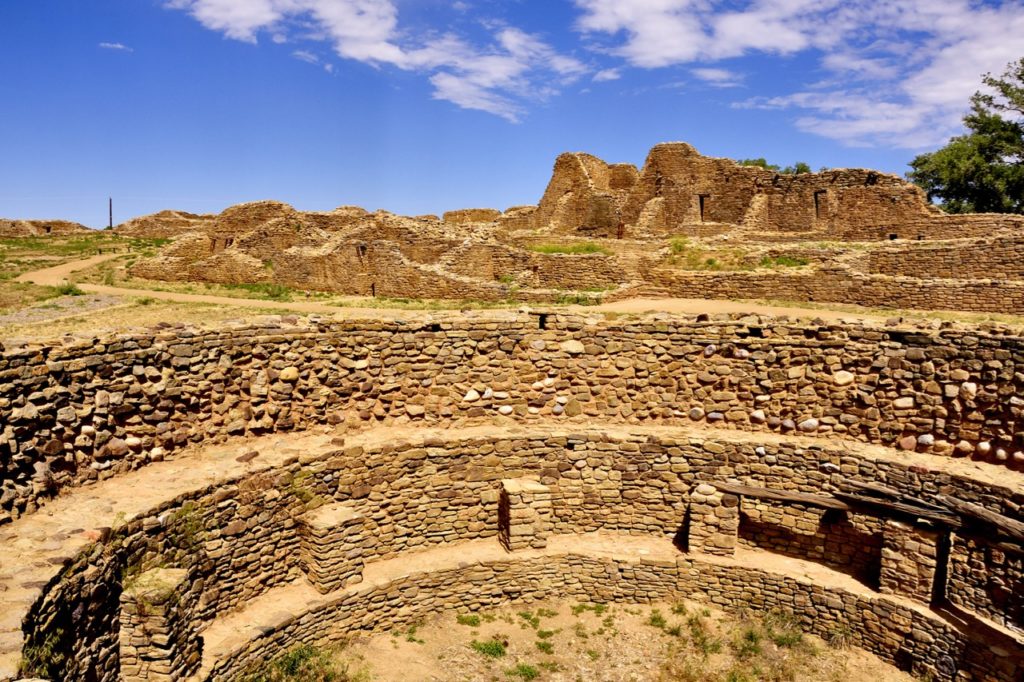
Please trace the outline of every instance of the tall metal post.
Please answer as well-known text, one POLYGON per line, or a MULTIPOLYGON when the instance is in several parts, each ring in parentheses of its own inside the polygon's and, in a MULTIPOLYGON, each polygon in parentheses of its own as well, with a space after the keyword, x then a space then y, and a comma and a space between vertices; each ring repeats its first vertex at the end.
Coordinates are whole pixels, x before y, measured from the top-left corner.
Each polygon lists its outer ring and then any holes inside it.
POLYGON ((108 229, 112 229, 113 225, 112 210, 112 197, 108 197, 108 202, 109 218, 108 229))

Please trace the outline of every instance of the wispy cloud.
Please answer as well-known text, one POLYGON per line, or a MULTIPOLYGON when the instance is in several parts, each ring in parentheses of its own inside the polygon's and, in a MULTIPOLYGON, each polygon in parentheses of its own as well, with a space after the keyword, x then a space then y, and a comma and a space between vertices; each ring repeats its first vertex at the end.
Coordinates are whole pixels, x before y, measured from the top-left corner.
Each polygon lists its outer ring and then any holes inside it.
POLYGON ((320 60, 318 56, 311 52, 306 50, 296 50, 292 52, 292 57, 310 64, 319 64, 320 60))
POLYGON ((617 80, 621 78, 621 72, 619 69, 611 68, 609 69, 604 69, 599 71, 594 74, 592 80, 596 82, 604 82, 617 80))
MULTIPOLYGON (((379 67, 384 66, 424 73, 434 87, 433 96, 464 108, 485 111, 516 123, 525 114, 528 104, 544 100, 587 73, 587 67, 572 56, 561 54, 538 36, 505 25, 489 25, 489 41, 481 44, 452 33, 415 30, 400 26, 398 8, 393 0, 168 0, 167 7, 188 12, 204 26, 235 40, 256 43, 261 33, 268 33, 275 42, 287 42, 297 37, 328 42, 337 56, 379 67)), ((309 50, 296 50, 292 55, 305 61, 317 56, 309 50)))
POLYGON ((691 73, 698 78, 715 87, 726 88, 736 87, 742 84, 743 78, 741 75, 727 69, 702 67, 692 69, 691 73))
POLYGON ((127 46, 121 43, 117 42, 101 42, 97 45, 103 49, 111 50, 115 51, 134 52, 133 48, 127 46))
POLYGON ((791 55, 802 53, 820 55, 820 67, 829 76, 796 92, 752 98, 736 106, 787 109, 797 112, 796 125, 803 130, 851 144, 919 147, 940 142, 956 131, 970 95, 979 88, 982 73, 997 72, 1024 53, 1024 5, 1015 0, 995 0, 985 3, 968 0, 889 0, 883 4, 872 0, 749 0, 745 2, 723 2, 719 0, 573 0, 581 12, 575 28, 597 42, 599 50, 617 56, 633 66, 652 69, 677 65, 693 65, 692 74, 712 84, 733 85, 737 81, 723 77, 730 72, 708 64, 752 54, 791 55))

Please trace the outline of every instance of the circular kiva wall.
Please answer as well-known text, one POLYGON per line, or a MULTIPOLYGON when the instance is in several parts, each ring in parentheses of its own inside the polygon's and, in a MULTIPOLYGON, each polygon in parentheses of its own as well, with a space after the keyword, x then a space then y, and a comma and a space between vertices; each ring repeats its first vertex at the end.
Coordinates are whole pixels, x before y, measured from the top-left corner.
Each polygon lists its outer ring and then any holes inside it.
MULTIPOLYGON (((259 457, 218 457, 217 481, 184 458, 154 465, 52 502, 53 515, 76 522, 76 504, 94 512, 91 502, 114 485, 151 489, 167 479, 166 501, 121 520, 72 552, 47 554, 47 544, 19 542, 22 588, 33 578, 34 593, 23 615, 22 673, 57 680, 157 679, 152 670, 169 670, 198 679, 230 679, 254 662, 303 641, 324 644, 367 630, 389 630, 446 608, 474 609, 511 601, 550 598, 638 602, 681 598, 707 600, 727 609, 780 609, 796 613, 805 628, 823 636, 841 636, 902 667, 943 680, 998 680, 1014 682, 1024 659, 1019 595, 1024 583, 1019 546, 1012 548, 982 527, 947 528, 907 515, 868 507, 839 512, 814 502, 848 482, 881 482, 912 499, 936 490, 991 509, 1017 491, 902 463, 899 458, 785 438, 666 426, 621 428, 497 427, 488 425, 412 433, 378 428, 317 449, 298 444, 299 458, 277 438, 259 443, 259 457), (796 497, 784 500, 728 492, 727 480, 796 497), (995 585, 1007 585, 1018 601, 1001 599, 995 585), (809 580, 805 561, 819 564, 809 580)), ((30 515, 9 527, 32 529, 30 515)))
POLYGON ((557 596, 633 601, 700 596, 726 608, 780 608, 798 613, 807 629, 825 635, 840 633, 890 661, 940 679, 1019 679, 1024 584, 1020 544, 997 529, 1019 525, 1022 504, 1019 384, 1024 381, 1021 339, 1002 330, 807 325, 769 318, 623 318, 511 313, 381 322, 301 323, 194 332, 182 330, 7 351, 0 358, 1 484, 0 679, 14 678, 11 666, 54 680, 155 679, 163 671, 226 680, 252 662, 301 641, 341 640, 357 629, 390 628, 439 609, 557 596), (925 521, 914 511, 836 503, 837 488, 847 481, 882 484, 892 493, 930 502, 938 491, 988 513, 925 521), (230 619, 278 602, 306 606, 237 639, 230 619), (323 424, 348 428, 345 444, 302 440, 323 424), (801 560, 821 564, 825 582, 796 578, 801 560), (201 459, 233 436, 230 456, 201 459), (946 473, 949 458, 974 458, 975 464, 946 473), (426 552, 437 552, 417 570, 401 569, 426 552), (606 535, 649 543, 636 552, 606 535), (256 457, 243 442, 268 434, 256 457), (146 639, 154 631, 170 633, 164 642, 146 639))
POLYGON ((568 315, 495 313, 477 317, 283 324, 211 331, 173 330, 7 350, 0 355, 0 523, 34 508, 60 488, 109 477, 163 458, 187 445, 237 436, 293 430, 324 423, 434 422, 466 417, 503 416, 527 422, 579 417, 626 423, 695 422, 752 430, 828 435, 950 457, 969 457, 1013 468, 1024 468, 1024 339, 1003 329, 915 328, 803 324, 754 316, 708 320, 667 317, 613 320, 568 315))

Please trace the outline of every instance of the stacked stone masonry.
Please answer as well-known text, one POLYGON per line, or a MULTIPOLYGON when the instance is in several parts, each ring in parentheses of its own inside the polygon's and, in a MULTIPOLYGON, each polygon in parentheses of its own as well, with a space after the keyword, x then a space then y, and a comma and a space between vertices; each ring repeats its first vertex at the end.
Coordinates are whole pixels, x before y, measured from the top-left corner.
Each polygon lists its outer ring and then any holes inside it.
POLYGON ((552 496, 550 488, 536 480, 525 478, 520 479, 505 479, 501 481, 499 504, 499 538, 503 546, 510 551, 528 548, 545 548, 552 526, 552 496))
POLYGON ((0 523, 32 510, 63 487, 103 479, 169 456, 187 445, 230 437, 292 430, 320 423, 436 422, 494 415, 525 421, 580 416, 624 423, 697 422, 753 430, 829 434, 947 457, 969 457, 1018 468, 1024 464, 1024 362, 1020 361, 1024 340, 1001 327, 963 329, 947 323, 931 327, 881 327, 846 324, 808 324, 750 316, 697 321, 683 318, 605 320, 595 317, 541 313, 462 320, 439 317, 405 321, 363 321, 259 326, 218 331, 177 330, 6 350, 0 360, 0 523))
MULTIPOLYGON (((117 598, 121 574, 140 562, 175 563, 204 577, 193 619, 200 627, 266 591, 302 576, 300 553, 302 520, 316 504, 336 515, 338 502, 366 520, 363 562, 398 557, 409 549, 499 536, 499 481, 507 479, 535 478, 550 490, 552 535, 598 530, 662 536, 667 543, 687 529, 687 511, 708 501, 689 497, 702 481, 729 476, 749 484, 818 492, 829 487, 834 466, 853 479, 883 482, 911 496, 939 490, 1000 510, 1002 502, 1020 503, 1021 491, 979 486, 971 480, 893 462, 862 458, 841 448, 719 440, 703 436, 607 436, 600 433, 542 432, 507 438, 440 439, 367 448, 342 447, 278 468, 254 472, 174 501, 118 529, 69 564, 42 594, 24 623, 26 651, 47 642, 62 652, 63 668, 38 670, 53 679, 114 680, 118 672, 117 598)), ((492 569, 468 568, 450 575, 409 577, 405 585, 420 585, 419 596, 398 586, 381 592, 350 585, 334 610, 294 618, 287 628, 253 644, 252 651, 217 665, 222 679, 256 656, 278 652, 290 642, 340 638, 353 628, 386 628, 420 613, 409 607, 448 608, 510 598, 586 595, 640 601, 662 596, 703 594, 725 608, 783 608, 796 611, 816 633, 849 626, 859 644, 903 666, 934 671, 944 655, 978 679, 1013 680, 1021 645, 993 656, 972 649, 951 626, 938 619, 878 598, 871 602, 753 570, 708 566, 682 555, 673 566, 618 566, 619 586, 600 582, 607 563, 586 558, 571 559, 570 566, 594 566, 589 578, 559 578, 538 594, 542 573, 518 574, 515 562, 493 569, 512 582, 502 589, 470 594, 464 577, 489 574, 492 569)), ((984 563, 965 575, 954 565, 948 578, 951 592, 969 590, 988 568, 984 563)), ((561 567, 567 577, 579 575, 577 568, 561 567)), ((953 680, 939 669, 936 679, 953 680)))
POLYGON ((713 555, 732 556, 735 552, 740 512, 739 506, 740 500, 736 495, 720 492, 713 485, 701 484, 690 494, 689 517, 688 550, 713 555))
POLYGON ((322 593, 328 593, 346 585, 360 582, 364 563, 363 554, 366 541, 363 531, 364 519, 350 502, 325 506, 300 516, 301 561, 305 577, 322 593))
POLYGON ((931 603, 933 599, 938 561, 938 546, 941 535, 935 530, 916 527, 906 523, 890 519, 886 521, 883 536, 879 589, 883 593, 900 594, 924 603, 931 603))
POLYGON ((131 585, 125 585, 120 604, 119 656, 121 676, 125 682, 175 682, 186 678, 198 669, 200 661, 200 639, 193 620, 195 600, 198 595, 197 583, 191 580, 188 571, 183 569, 152 569, 135 577, 131 585))
POLYGON ((881 523, 877 518, 861 514, 831 510, 825 510, 799 504, 779 504, 757 499, 744 499, 738 529, 738 543, 743 546, 763 548, 783 555, 808 558, 854 576, 870 584, 877 584, 883 532, 881 523))

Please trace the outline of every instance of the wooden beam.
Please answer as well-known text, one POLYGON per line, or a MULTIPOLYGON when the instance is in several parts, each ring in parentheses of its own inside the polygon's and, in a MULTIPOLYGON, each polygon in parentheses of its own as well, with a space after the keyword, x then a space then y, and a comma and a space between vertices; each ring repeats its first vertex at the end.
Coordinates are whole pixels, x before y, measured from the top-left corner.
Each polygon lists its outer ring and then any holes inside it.
POLYGON ((804 504, 821 508, 848 511, 852 508, 849 505, 834 498, 804 493, 756 487, 739 484, 712 481, 708 483, 721 491, 752 498, 763 499, 768 499, 786 502, 804 504))
POLYGON ((942 514, 949 514, 948 507, 937 505, 913 496, 904 494, 897 490, 877 483, 857 481, 846 479, 840 482, 840 487, 855 492, 862 492, 886 498, 891 501, 904 503, 933 511, 942 514))
POLYGON ((941 496, 942 501, 962 516, 975 520, 981 521, 994 527, 1000 532, 1018 542, 1024 543, 1024 522, 1013 519, 991 511, 984 507, 952 496, 941 496))
MULTIPOLYGON (((959 517, 952 513, 939 511, 929 508, 925 508, 905 502, 893 501, 846 492, 841 491, 834 493, 837 497, 855 506, 879 509, 895 514, 920 518, 945 525, 956 529, 961 525, 959 517)), ((879 515, 876 510, 875 514, 879 515)))

